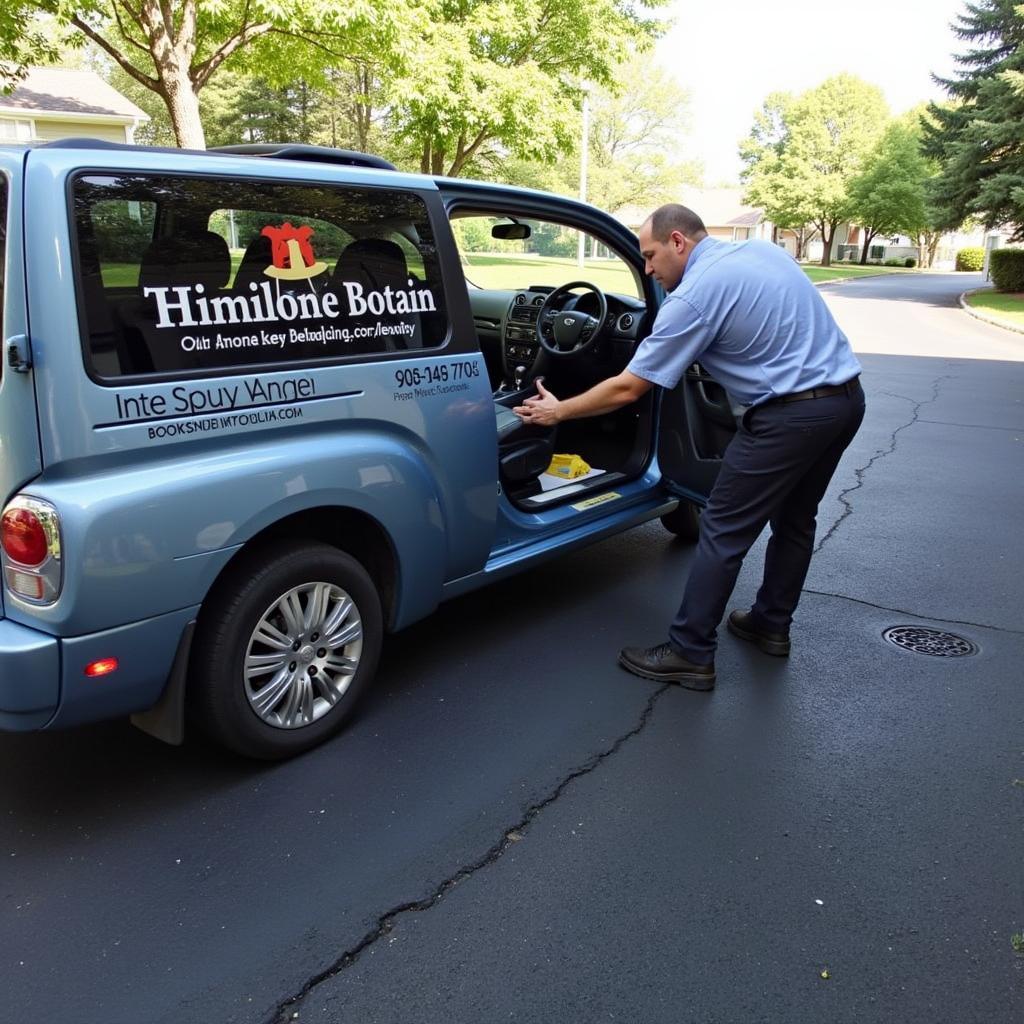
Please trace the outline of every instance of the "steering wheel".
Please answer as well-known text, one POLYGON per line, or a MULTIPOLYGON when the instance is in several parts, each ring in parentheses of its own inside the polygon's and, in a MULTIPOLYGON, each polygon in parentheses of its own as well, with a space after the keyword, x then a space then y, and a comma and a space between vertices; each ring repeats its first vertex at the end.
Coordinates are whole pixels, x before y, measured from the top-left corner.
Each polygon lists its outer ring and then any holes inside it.
POLYGON ((607 316, 607 300, 603 292, 594 285, 585 281, 574 281, 561 286, 550 293, 539 310, 536 325, 536 335, 538 343, 546 352, 559 357, 576 356, 590 349, 601 335, 607 316), (594 294, 598 300, 599 311, 596 317, 577 310, 562 310, 557 308, 573 290, 582 288, 594 294))

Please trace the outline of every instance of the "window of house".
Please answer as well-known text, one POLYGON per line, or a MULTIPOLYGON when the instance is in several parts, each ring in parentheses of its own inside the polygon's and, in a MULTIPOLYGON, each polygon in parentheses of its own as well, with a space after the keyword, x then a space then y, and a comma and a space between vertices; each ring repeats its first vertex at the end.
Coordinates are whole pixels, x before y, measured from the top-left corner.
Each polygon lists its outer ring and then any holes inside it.
POLYGON ((0 118, 0 141, 30 141, 34 136, 33 124, 31 120, 25 120, 10 118, 0 118))
POLYGON ((436 247, 425 203, 416 194, 395 190, 142 175, 86 175, 74 183, 74 211, 86 353, 97 376, 115 377, 298 362, 335 361, 343 357, 435 347, 444 343, 448 327, 436 247))

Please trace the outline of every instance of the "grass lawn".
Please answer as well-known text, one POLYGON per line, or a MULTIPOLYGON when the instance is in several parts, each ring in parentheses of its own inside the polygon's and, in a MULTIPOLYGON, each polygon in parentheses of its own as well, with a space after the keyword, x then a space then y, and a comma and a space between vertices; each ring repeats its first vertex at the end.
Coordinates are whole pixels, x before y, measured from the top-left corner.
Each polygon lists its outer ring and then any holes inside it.
POLYGON ((817 283, 856 277, 869 276, 881 274, 914 272, 913 268, 873 266, 860 266, 852 267, 848 266, 828 267, 814 266, 802 264, 802 268, 812 282, 817 283))
POLYGON ((504 254, 468 253, 464 255, 463 271, 467 279, 480 288, 489 289, 523 289, 533 285, 557 286, 573 280, 587 281, 606 291, 634 296, 638 296, 637 285, 625 264, 620 259, 586 259, 581 269, 574 258, 545 257, 529 254, 504 254))
MULTIPOLYGON (((138 286, 139 267, 138 263, 105 263, 102 267, 102 280, 105 288, 134 288, 138 286)), ((242 258, 244 250, 231 250, 231 279, 232 281, 242 258)))
POLYGON ((1016 326, 1024 327, 1024 293, 1002 293, 987 291, 973 295, 967 296, 966 300, 969 305, 983 313, 1005 320, 1016 326))

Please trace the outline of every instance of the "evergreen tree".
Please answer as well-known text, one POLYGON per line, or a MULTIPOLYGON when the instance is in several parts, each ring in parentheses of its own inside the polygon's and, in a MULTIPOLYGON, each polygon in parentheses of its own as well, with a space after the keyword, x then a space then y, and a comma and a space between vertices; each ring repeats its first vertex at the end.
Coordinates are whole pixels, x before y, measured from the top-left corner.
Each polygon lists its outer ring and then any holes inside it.
POLYGON ((975 0, 952 26, 956 35, 972 47, 956 58, 960 66, 952 79, 936 79, 952 95, 952 106, 929 105, 930 118, 923 121, 925 152, 941 162, 942 170, 933 183, 932 198, 944 228, 955 228, 971 215, 980 218, 987 228, 1006 223, 1016 225, 1015 241, 1024 238, 1024 7, 1016 0, 975 0))

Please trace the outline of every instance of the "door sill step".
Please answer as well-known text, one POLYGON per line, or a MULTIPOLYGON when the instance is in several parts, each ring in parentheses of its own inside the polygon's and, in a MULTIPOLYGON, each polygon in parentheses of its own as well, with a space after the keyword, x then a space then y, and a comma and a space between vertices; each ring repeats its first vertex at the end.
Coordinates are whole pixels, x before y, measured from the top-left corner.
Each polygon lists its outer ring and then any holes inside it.
POLYGON ((625 479, 625 474, 618 472, 607 472, 598 476, 594 476, 581 481, 570 481, 559 487, 529 497, 517 499, 513 502, 519 507, 525 509, 535 509, 547 507, 560 503, 570 498, 602 489, 625 479))

